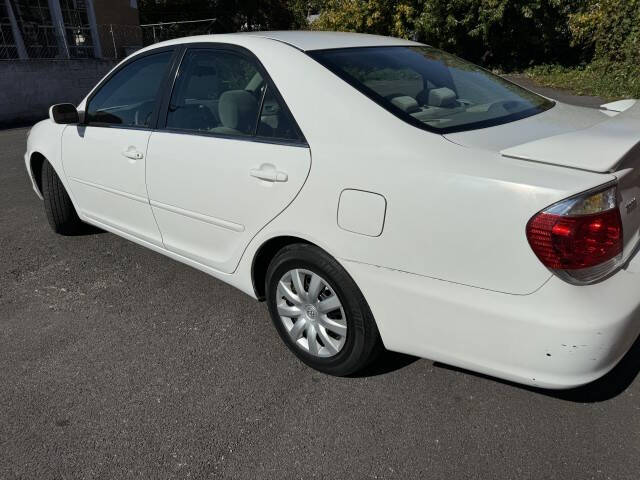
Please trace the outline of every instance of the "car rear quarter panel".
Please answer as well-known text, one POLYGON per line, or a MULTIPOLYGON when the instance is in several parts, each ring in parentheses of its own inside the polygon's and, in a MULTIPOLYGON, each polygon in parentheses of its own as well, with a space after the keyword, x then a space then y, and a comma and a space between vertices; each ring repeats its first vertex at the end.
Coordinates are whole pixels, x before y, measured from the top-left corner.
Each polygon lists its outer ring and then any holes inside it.
POLYGON ((464 147, 453 143, 440 136, 406 124, 361 94, 303 53, 291 48, 285 51, 256 45, 252 47, 276 82, 311 147, 312 165, 308 181, 298 197, 289 208, 261 232, 260 239, 285 231, 321 241, 340 259, 385 267, 447 281, 507 293, 525 295, 538 290, 551 275, 530 250, 525 234, 526 223, 538 211, 563 198, 612 180, 613 176, 501 157, 498 152, 464 147), (383 234, 373 237, 342 230, 337 223, 337 211, 340 194, 344 189, 358 189, 383 195, 387 203, 383 234))

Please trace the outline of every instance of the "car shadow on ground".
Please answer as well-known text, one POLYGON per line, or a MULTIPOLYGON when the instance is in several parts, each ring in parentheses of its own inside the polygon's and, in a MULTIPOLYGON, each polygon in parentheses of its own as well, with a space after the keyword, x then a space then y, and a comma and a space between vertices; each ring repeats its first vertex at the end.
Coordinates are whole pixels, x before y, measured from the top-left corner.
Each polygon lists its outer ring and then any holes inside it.
POLYGON ((450 370, 463 372, 467 374, 541 394, 546 396, 577 403, 594 403, 606 401, 614 398, 625 391, 636 378, 640 370, 640 337, 638 337, 627 353, 611 371, 596 381, 580 387, 564 390, 551 390, 527 386, 466 370, 435 362, 434 366, 450 370))
POLYGON ((71 237, 75 237, 88 236, 102 234, 107 233, 106 231, 92 225, 88 224, 82 224, 82 226, 77 230, 71 233, 65 233, 64 236, 71 237))
POLYGON ((361 378, 379 376, 399 370, 421 359, 420 358, 395 352, 387 351, 385 349, 375 361, 364 369, 349 376, 353 378, 361 378))

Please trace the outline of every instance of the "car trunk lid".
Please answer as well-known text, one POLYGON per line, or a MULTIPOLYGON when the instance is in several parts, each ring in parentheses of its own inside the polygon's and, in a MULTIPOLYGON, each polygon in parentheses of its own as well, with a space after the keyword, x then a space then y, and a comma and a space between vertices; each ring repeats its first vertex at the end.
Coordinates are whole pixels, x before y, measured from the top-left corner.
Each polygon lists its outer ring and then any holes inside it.
POLYGON ((623 257, 626 261, 634 252, 640 240, 640 101, 626 100, 603 105, 600 110, 575 107, 559 104, 560 109, 554 113, 552 108, 547 118, 542 114, 537 116, 536 123, 514 122, 508 125, 470 132, 447 135, 448 140, 467 146, 494 150, 506 158, 542 163, 612 175, 616 177, 618 188, 618 204, 623 227, 623 257), (528 141, 515 144, 511 130, 517 126, 525 131, 519 131, 520 138, 527 137, 528 141), (576 114, 580 114, 581 118, 576 118, 576 114))
POLYGON ((559 104, 548 112, 523 120, 504 125, 484 129, 445 135, 447 139, 460 145, 497 151, 504 157, 537 162, 596 172, 613 172, 622 163, 636 157, 635 151, 640 143, 640 102, 627 101, 603 105, 602 110, 568 106, 564 104, 559 104))
POLYGON ((501 156, 556 165, 602 173, 611 173, 617 178, 618 192, 618 204, 623 227, 623 257, 625 261, 635 252, 640 240, 640 145, 640 102, 631 103, 627 101, 602 106, 608 118, 590 127, 537 140, 501 150, 501 156))
POLYGON ((603 173, 615 171, 620 164, 638 160, 638 147, 640 143, 640 103, 636 102, 633 106, 599 123, 587 128, 539 139, 519 145, 503 149, 499 152, 505 157, 533 161, 603 173))

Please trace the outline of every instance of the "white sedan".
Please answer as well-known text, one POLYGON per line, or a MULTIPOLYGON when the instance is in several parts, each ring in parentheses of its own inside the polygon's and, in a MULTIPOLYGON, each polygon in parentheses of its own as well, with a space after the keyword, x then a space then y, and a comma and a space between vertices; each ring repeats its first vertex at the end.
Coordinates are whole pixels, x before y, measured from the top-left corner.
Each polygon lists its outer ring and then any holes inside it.
POLYGON ((565 388, 588 383, 612 369, 636 339, 640 329, 640 259, 635 255, 640 233, 640 105, 631 100, 604 105, 600 110, 571 106, 539 96, 456 57, 413 41, 367 35, 323 32, 258 32, 185 38, 145 47, 117 65, 78 106, 63 103, 50 108, 50 119, 38 123, 30 132, 25 160, 35 191, 43 200, 50 226, 60 234, 74 234, 87 222, 206 272, 267 303, 275 328, 293 353, 311 367, 333 375, 349 375, 365 367, 383 348, 420 356, 517 382, 551 388, 565 388))

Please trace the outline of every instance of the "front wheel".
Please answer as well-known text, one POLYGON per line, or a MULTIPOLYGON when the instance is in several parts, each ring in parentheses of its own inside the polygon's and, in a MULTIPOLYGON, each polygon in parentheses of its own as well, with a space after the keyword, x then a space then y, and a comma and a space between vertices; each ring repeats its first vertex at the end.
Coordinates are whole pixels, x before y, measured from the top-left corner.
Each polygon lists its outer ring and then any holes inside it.
POLYGON ((283 248, 273 259, 267 271, 266 290, 268 307, 275 326, 282 339, 298 358, 314 369, 333 375, 342 376, 352 374, 362 369, 375 359, 382 349, 380 337, 372 314, 365 299, 353 280, 338 262, 318 247, 304 244, 296 244, 283 248))
POLYGON ((55 170, 49 163, 45 161, 42 170, 42 193, 44 201, 45 213, 49 224, 54 232, 64 235, 72 235, 81 231, 83 224, 77 214, 69 196, 55 170))

